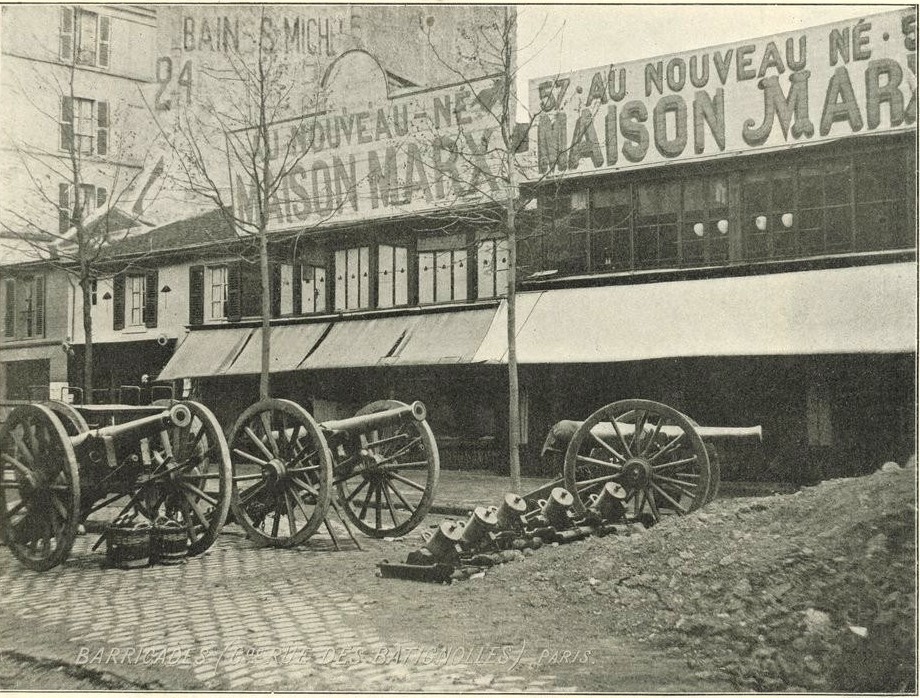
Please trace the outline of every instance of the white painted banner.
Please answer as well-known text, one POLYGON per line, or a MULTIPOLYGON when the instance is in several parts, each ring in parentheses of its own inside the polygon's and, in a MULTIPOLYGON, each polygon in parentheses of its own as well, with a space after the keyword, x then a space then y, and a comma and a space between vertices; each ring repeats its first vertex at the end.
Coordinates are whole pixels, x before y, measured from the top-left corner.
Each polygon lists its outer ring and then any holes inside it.
POLYGON ((532 113, 538 113, 536 137, 530 137, 530 155, 536 159, 539 176, 573 176, 822 142, 853 135, 914 129, 917 117, 917 14, 912 8, 854 20, 658 58, 604 66, 530 81, 529 102, 532 113))

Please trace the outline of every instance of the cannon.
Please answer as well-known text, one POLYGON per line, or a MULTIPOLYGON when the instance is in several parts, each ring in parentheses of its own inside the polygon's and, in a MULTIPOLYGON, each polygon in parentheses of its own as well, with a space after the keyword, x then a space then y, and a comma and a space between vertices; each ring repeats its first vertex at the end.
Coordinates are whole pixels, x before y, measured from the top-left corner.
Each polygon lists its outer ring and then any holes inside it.
POLYGON ((362 408, 352 417, 319 423, 298 403, 283 399, 265 399, 249 407, 238 418, 227 436, 232 459, 232 516, 257 543, 283 548, 303 543, 327 521, 328 510, 333 509, 364 534, 374 537, 399 537, 414 529, 431 509, 440 469, 437 445, 426 419, 426 408, 420 401, 407 404, 392 400, 375 401, 362 408))
POLYGON ((81 523, 93 514, 119 511, 112 519, 116 521, 130 511, 153 521, 161 515, 184 526, 191 556, 211 547, 226 519, 230 504, 231 468, 228 444, 214 415, 203 405, 190 401, 148 406, 76 406, 54 401, 17 406, 0 429, 0 530, 11 552, 27 567, 41 572, 62 563, 68 556, 81 523), (87 419, 105 425, 90 429, 87 419))
POLYGON ((629 517, 647 524, 655 524, 664 514, 689 514, 716 497, 720 481, 720 466, 715 442, 732 439, 762 439, 761 427, 703 427, 674 408, 649 400, 628 399, 615 402, 600 408, 582 422, 565 420, 553 425, 541 451, 558 468, 558 461, 562 457, 562 476, 524 496, 529 503, 539 499, 554 487, 563 485, 574 497, 573 509, 580 517, 602 494, 606 483, 614 482, 626 490, 621 504, 629 517))

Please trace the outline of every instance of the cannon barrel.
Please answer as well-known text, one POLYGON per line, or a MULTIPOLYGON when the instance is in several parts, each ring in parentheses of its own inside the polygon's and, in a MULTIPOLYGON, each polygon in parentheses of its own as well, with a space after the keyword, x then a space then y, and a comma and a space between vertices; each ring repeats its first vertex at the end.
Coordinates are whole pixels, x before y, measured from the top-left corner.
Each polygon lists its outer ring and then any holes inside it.
POLYGON ((122 424, 103 427, 71 437, 72 445, 77 448, 87 441, 100 440, 113 445, 117 442, 129 440, 136 441, 160 433, 164 428, 181 427, 188 426, 192 420, 192 414, 189 408, 179 402, 156 414, 129 421, 122 424))
POLYGON ((323 421, 320 426, 325 432, 357 433, 370 429, 382 427, 410 418, 420 422, 425 420, 427 416, 427 410, 423 403, 418 400, 410 404, 371 413, 338 420, 323 421))

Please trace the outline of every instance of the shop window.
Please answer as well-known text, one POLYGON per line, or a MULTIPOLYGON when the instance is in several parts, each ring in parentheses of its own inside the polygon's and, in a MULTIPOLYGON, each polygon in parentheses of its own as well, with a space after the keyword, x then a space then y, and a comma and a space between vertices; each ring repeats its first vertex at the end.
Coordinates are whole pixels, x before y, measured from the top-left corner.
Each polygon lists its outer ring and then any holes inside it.
POLYGON ((407 248, 398 246, 380 245, 378 249, 378 307, 386 308, 408 304, 408 279, 407 248))
POLYGON ((631 268, 631 243, 630 228, 632 212, 631 192, 629 186, 598 188, 592 192, 591 230, 591 254, 592 270, 619 270, 631 268))
POLYGON ((418 256, 419 286, 419 304, 425 304, 464 300, 468 299, 467 276, 467 251, 463 249, 451 249, 420 252, 418 256))
POLYGON ((588 205, 587 189, 579 191, 567 193, 558 193, 554 196, 544 198, 540 202, 542 217, 540 229, 542 244, 543 268, 547 270, 555 270, 567 274, 587 271, 588 205))
POLYGON ((855 246, 861 250, 892 249, 910 247, 913 243, 915 208, 909 203, 916 191, 916 172, 909 167, 902 151, 890 150, 855 158, 855 189, 856 227, 859 237, 855 246))
POLYGON ((106 155, 109 138, 109 110, 107 102, 64 96, 61 103, 60 138, 60 149, 68 151, 74 150, 78 153, 86 155, 106 155))
POLYGON ((509 254, 508 241, 504 239, 481 240, 477 245, 477 276, 478 298, 484 298, 504 296, 507 290, 509 267, 509 254))
POLYGON ((146 290, 145 286, 146 280, 145 276, 127 276, 127 303, 129 311, 129 325, 135 327, 145 325, 145 306, 146 290))
POLYGON ((304 265, 301 272, 302 276, 302 312, 306 314, 324 312, 326 308, 326 269, 320 266, 304 265))
POLYGON ((80 8, 62 7, 61 14, 59 44, 59 55, 61 60, 68 63, 73 62, 80 65, 108 68, 110 58, 111 22, 109 17, 80 8))
POLYGON ((369 247, 356 247, 335 251, 335 311, 370 308, 369 285, 369 247))
POLYGON ((637 210, 634 247, 635 263, 637 267, 674 266, 678 260, 678 226, 680 214, 680 185, 678 181, 642 184, 637 186, 637 210))
POLYGON ((742 194, 743 202, 742 221, 745 257, 752 260, 767 259, 786 256, 796 249, 793 229, 795 193, 795 173, 790 167, 770 171, 750 173, 744 177, 742 194))
POLYGON ((701 177, 684 180, 683 209, 680 243, 681 260, 684 265, 709 264, 727 261, 729 252, 729 225, 728 186, 726 177, 701 177))

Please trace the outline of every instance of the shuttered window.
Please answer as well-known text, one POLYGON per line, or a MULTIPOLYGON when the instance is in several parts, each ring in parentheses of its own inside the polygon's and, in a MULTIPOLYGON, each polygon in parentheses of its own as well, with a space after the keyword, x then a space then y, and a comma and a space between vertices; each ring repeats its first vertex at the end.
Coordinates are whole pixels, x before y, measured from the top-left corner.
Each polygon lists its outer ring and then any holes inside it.
POLYGON ((203 323, 204 319, 204 267, 201 265, 195 265, 190 267, 189 272, 189 325, 199 325, 203 323))
POLYGON ((301 269, 301 312, 305 314, 326 312, 326 270, 323 266, 303 265, 301 269))
POLYGON ((110 17, 70 6, 60 7, 59 48, 59 59, 66 63, 105 68, 110 67, 112 25, 110 17))
POLYGON ((147 272, 145 280, 144 325, 148 328, 154 328, 157 326, 158 314, 158 273, 155 269, 147 272))
POLYGON ((16 320, 16 283, 14 279, 7 279, 4 283, 4 336, 11 338, 15 336, 16 320))
POLYGON ((60 149, 68 151, 75 149, 79 154, 92 155, 108 155, 110 116, 108 102, 78 97, 62 96, 61 101, 60 132, 60 149))

